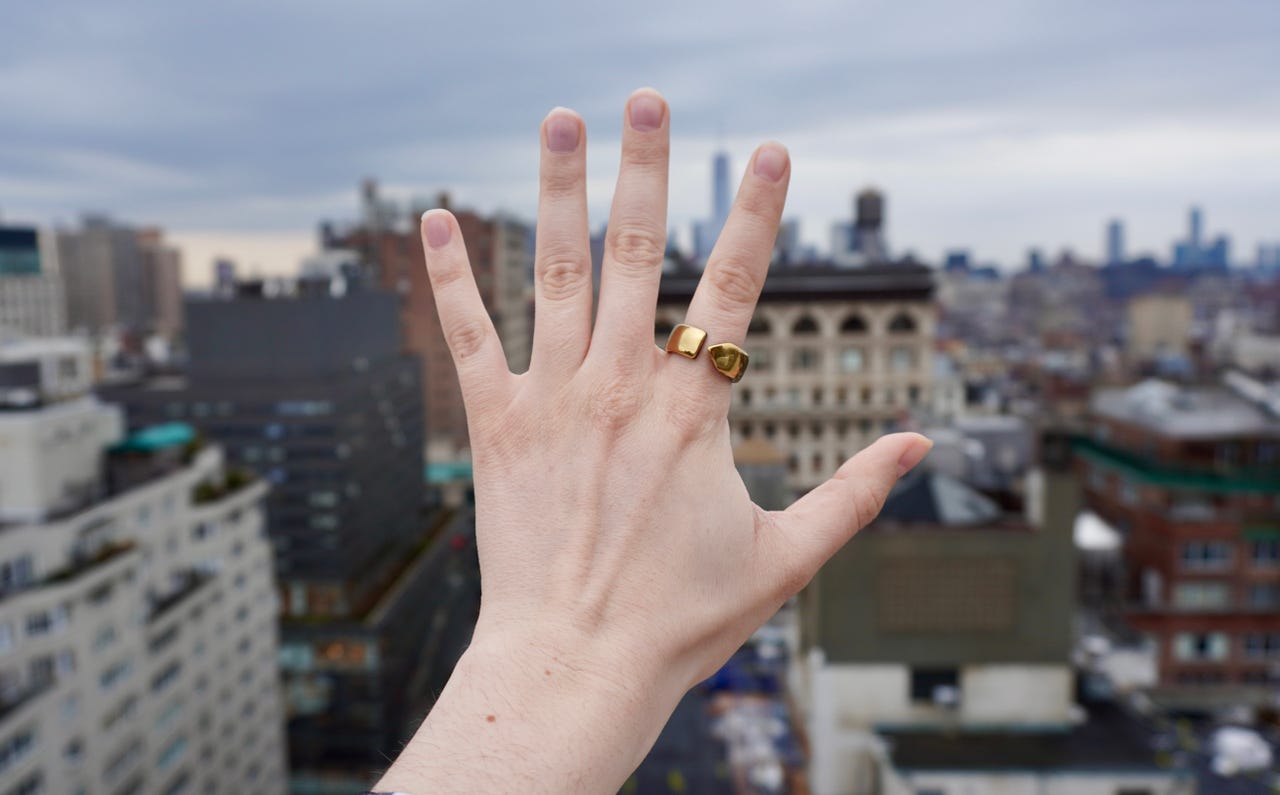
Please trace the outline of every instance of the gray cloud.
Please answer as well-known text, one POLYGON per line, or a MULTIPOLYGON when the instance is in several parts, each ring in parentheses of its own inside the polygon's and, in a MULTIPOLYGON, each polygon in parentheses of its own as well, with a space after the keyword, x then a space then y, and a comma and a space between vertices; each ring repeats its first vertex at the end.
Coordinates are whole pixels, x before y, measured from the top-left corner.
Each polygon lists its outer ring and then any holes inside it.
POLYGON ((0 53, 0 205, 8 215, 49 222, 93 208, 185 230, 309 230, 319 217, 351 215, 356 181, 375 174, 399 192, 428 194, 446 186, 474 205, 534 213, 536 125, 549 108, 563 103, 582 111, 592 132, 593 215, 604 218, 623 98, 637 85, 656 84, 673 102, 674 144, 672 222, 685 224, 707 205, 706 160, 720 141, 743 163, 755 141, 771 136, 791 144, 797 162, 792 205, 816 240, 862 181, 876 180, 891 193, 894 241, 933 256, 952 243, 1011 260, 1029 243, 1095 245, 1105 216, 1131 217, 1139 244, 1164 246, 1187 202, 1202 200, 1241 242, 1280 236, 1274 221, 1280 164, 1280 75, 1280 7, 1272 3, 1164 1, 957 4, 934 2, 712 3, 573 4, 322 2, 196 4, 59 2, 20 4, 6 11, 6 49, 0 53))

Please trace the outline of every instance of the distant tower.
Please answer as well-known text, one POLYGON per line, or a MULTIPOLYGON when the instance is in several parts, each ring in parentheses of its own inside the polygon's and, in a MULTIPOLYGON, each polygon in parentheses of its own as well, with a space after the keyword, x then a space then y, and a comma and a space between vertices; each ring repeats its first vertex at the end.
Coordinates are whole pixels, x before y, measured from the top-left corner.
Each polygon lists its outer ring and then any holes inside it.
POLYGON ((730 161, 727 152, 721 151, 715 155, 713 162, 713 209, 712 220, 718 231, 722 229, 730 211, 732 197, 730 191, 730 161))
POLYGON ((881 262, 887 260, 887 248, 883 234, 883 223, 885 211, 885 200, 883 194, 874 188, 866 188, 856 195, 854 204, 855 216, 853 249, 868 262, 881 262))
POLYGON ((1191 251, 1197 253, 1202 250, 1202 240, 1203 222, 1201 209, 1196 206, 1192 206, 1189 212, 1189 242, 1191 251))
POLYGON ((694 223, 694 259, 700 264, 705 264, 720 234, 727 219, 731 204, 730 181, 730 164, 729 155, 722 150, 713 157, 712 200, 712 210, 711 217, 705 221, 694 223))
POLYGON ((1123 222, 1119 219, 1113 219, 1107 224, 1106 241, 1106 264, 1113 265, 1121 264, 1125 259, 1124 246, 1124 229, 1123 222))

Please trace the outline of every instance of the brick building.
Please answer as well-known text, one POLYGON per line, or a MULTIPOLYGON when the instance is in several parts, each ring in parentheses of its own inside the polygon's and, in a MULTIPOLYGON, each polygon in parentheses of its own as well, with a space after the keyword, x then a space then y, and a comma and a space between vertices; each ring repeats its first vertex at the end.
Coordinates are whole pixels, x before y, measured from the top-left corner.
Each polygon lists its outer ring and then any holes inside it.
POLYGON ((1100 390, 1091 401, 1089 437, 1078 445, 1087 504, 1099 515, 1118 529, 1124 538, 1125 605, 1115 606, 1129 624, 1156 642, 1160 691, 1171 703, 1259 703, 1271 697, 1280 678, 1280 467, 1280 391, 1238 375, 1228 375, 1220 386, 1184 387, 1153 380, 1125 389, 1100 390))

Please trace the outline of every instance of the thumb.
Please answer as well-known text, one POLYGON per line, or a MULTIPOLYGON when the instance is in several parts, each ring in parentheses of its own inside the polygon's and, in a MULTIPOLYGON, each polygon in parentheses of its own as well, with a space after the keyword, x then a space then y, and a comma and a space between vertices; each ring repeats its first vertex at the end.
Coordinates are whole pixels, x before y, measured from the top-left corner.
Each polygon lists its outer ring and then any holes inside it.
POLYGON ((782 541, 799 559, 793 562, 799 570, 807 573, 805 582, 854 535, 880 512, 889 493, 900 477, 919 464, 933 446, 932 441, 917 433, 897 433, 882 437, 843 464, 832 478, 811 491, 775 517, 775 525, 783 537, 782 541))

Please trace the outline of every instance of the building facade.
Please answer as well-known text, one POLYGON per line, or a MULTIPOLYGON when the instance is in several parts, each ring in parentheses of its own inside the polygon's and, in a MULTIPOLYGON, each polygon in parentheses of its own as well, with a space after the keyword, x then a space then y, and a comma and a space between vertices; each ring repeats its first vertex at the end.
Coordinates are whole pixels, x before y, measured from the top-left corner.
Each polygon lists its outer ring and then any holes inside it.
POLYGON ((70 329, 96 335, 119 332, 128 340, 140 339, 151 333, 172 336, 181 323, 181 264, 179 250, 166 244, 159 229, 150 228, 141 230, 97 216, 85 217, 81 229, 59 231, 57 245, 61 274, 65 285, 67 322, 70 329))
POLYGON ((824 567, 801 597, 801 649, 808 654, 800 691, 811 737, 811 784, 816 795, 908 795, 925 792, 949 795, 983 792, 1115 793, 1127 786, 1144 793, 1185 793, 1184 777, 1159 768, 1141 729, 1119 704, 1080 693, 1070 661, 1075 582, 1072 521, 1079 503, 1078 486, 1071 468, 1071 448, 1065 437, 1046 438, 1040 465, 1029 478, 1024 512, 1012 514, 957 480, 922 466, 899 482, 878 517, 824 567))
POLYGON ((1234 374, 1219 385, 1186 388, 1153 379, 1131 388, 1100 390, 1091 401, 1089 437, 1081 442, 1079 455, 1088 507, 1122 534, 1127 603, 1119 607, 1127 623, 1157 642, 1159 694, 1166 701, 1191 705, 1270 703, 1280 678, 1280 475, 1280 389, 1234 374))
POLYGON ((52 337, 64 334, 66 330, 66 311, 63 285, 57 268, 56 245, 50 235, 28 226, 0 226, 0 330, 6 330, 27 336, 52 337))
POLYGON ((64 366, 48 369, 36 358, 8 354, 1 365, 6 403, 0 411, 0 716, 0 791, 16 793, 199 793, 282 792, 285 773, 271 553, 262 531, 265 484, 240 477, 225 465, 219 449, 199 444, 186 426, 170 426, 123 438, 121 412, 74 388, 84 380, 67 361, 88 365, 88 352, 69 357, 61 350, 54 355, 64 366), (12 477, 33 470, 43 487, 34 493, 12 477), (15 387, 25 377, 26 395, 15 387))
POLYGON ((401 296, 331 274, 272 292, 259 283, 242 283, 234 293, 189 300, 186 310, 190 359, 186 373, 104 388, 103 393, 127 406, 130 427, 177 420, 188 422, 225 447, 230 461, 260 474, 273 488, 266 504, 266 530, 276 551, 281 633, 280 667, 286 695, 291 791, 304 795, 356 792, 368 787, 425 714, 467 642, 478 612, 479 580, 469 517, 453 519, 425 507, 420 359, 403 350, 398 319, 401 296))
MULTIPOLYGON (((914 409, 930 406, 934 379, 933 348, 936 321, 931 270, 920 264, 903 263, 845 269, 823 264, 772 269, 767 279, 744 345, 751 357, 748 375, 734 388, 730 422, 734 445, 758 435, 788 456, 787 485, 795 492, 807 491, 825 481, 845 459, 896 426, 914 409)), ((665 273, 660 290, 655 336, 662 345, 673 326, 681 321, 698 282, 696 272, 665 273)))

